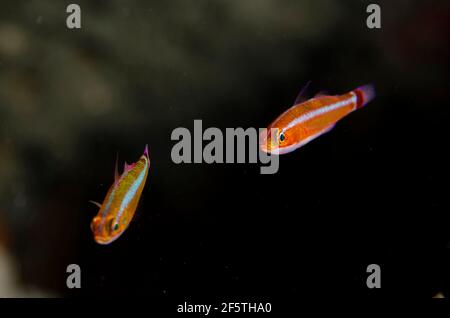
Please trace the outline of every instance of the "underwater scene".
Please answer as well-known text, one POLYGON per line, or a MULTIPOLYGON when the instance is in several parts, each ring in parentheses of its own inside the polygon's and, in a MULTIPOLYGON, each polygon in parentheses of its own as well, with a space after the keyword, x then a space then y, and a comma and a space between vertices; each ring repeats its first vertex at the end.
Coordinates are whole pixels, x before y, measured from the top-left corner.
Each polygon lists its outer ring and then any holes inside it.
POLYGON ((216 312, 278 312, 284 299, 333 298, 450 298, 450 233, 448 219, 448 162, 450 5, 448 1, 222 0, 123 1, 119 0, 80 1, 19 0, 0 3, 0 298, 85 298, 148 297, 148 302, 167 301, 164 312, 195 312, 206 315, 216 312))

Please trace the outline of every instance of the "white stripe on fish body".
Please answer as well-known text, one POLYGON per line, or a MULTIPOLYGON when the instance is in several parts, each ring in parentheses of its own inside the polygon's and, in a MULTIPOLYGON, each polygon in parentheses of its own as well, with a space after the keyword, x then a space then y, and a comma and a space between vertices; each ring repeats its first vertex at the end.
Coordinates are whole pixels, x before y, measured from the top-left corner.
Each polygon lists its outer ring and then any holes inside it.
POLYGON ((143 181, 147 170, 148 168, 148 160, 149 159, 145 158, 145 165, 138 177, 128 190, 124 197, 124 198, 120 206, 119 211, 116 217, 116 222, 119 222, 119 220, 121 216, 130 202, 131 202, 143 181))
POLYGON ((315 117, 332 111, 349 105, 349 104, 354 103, 354 107, 353 110, 357 109, 356 108, 356 94, 353 92, 351 92, 352 97, 349 98, 329 105, 325 107, 322 107, 306 113, 297 118, 293 120, 286 126, 285 130, 287 130, 295 126, 315 117))

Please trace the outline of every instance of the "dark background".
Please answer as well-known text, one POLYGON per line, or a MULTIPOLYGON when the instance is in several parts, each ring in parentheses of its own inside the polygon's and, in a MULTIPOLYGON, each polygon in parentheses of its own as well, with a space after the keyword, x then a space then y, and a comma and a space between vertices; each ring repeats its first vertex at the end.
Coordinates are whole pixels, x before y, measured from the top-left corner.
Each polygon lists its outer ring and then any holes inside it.
POLYGON ((0 296, 161 296, 235 297, 237 301, 246 301, 246 296, 336 297, 375 296, 430 296, 449 293, 449 233, 447 215, 449 88, 449 2, 403 1, 378 1, 382 9, 382 30, 370 30, 365 26, 367 1, 296 1, 260 0, 230 1, 78 1, 82 9, 82 30, 68 30, 65 25, 67 1, 17 1, 1 4, 0 17, 0 241, 2 264, 0 296), (174 164, 171 159, 171 131, 177 127, 193 128, 193 119, 203 119, 203 127, 264 127, 290 106, 303 85, 310 80, 312 94, 322 89, 338 95, 365 83, 374 83, 378 97, 365 108, 343 119, 334 130, 297 151, 280 157, 280 171, 274 175, 260 175, 258 164, 174 164), (120 239, 105 247, 95 244, 89 226, 98 209, 87 200, 102 201, 112 181, 115 156, 133 163, 141 154, 145 144, 149 144, 152 168, 134 221, 120 239), (66 266, 74 262, 82 266, 82 289, 74 291, 66 288, 66 266), (366 289, 367 265, 380 264, 382 272, 381 290, 366 289))

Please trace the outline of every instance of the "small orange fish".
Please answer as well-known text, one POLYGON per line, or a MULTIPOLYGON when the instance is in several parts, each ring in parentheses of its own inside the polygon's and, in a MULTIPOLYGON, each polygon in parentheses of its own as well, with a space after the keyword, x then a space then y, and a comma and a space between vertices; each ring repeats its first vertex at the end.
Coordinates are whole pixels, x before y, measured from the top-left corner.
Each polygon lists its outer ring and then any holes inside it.
POLYGON ((261 150, 268 153, 283 154, 291 152, 332 129, 339 120, 355 110, 364 106, 375 97, 374 87, 370 85, 361 86, 350 92, 342 95, 328 96, 330 95, 318 95, 313 98, 303 102, 299 102, 302 92, 299 96, 293 106, 282 114, 267 128, 267 132, 263 131, 260 136, 260 146, 261 150))
POLYGON ((91 222, 91 229, 93 233, 95 241, 100 244, 109 244, 118 238, 126 229, 129 225, 134 215, 143 189, 146 181, 150 165, 150 161, 148 153, 148 146, 146 146, 143 154, 137 162, 130 165, 126 163, 122 174, 119 177, 116 159, 115 180, 108 192, 102 204, 93 201, 89 201, 97 205, 100 209, 98 213, 91 222))

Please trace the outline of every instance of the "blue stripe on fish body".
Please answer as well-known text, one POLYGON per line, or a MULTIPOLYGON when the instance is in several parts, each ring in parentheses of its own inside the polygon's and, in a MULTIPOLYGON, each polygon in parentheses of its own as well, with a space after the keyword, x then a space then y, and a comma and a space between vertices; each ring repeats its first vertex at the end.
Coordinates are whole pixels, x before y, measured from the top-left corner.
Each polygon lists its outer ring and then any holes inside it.
POLYGON ((122 203, 121 203, 119 211, 116 217, 116 222, 119 222, 119 220, 121 216, 130 202, 131 202, 143 181, 147 170, 148 168, 148 163, 146 158, 145 166, 144 168, 128 190, 123 199, 122 203))

